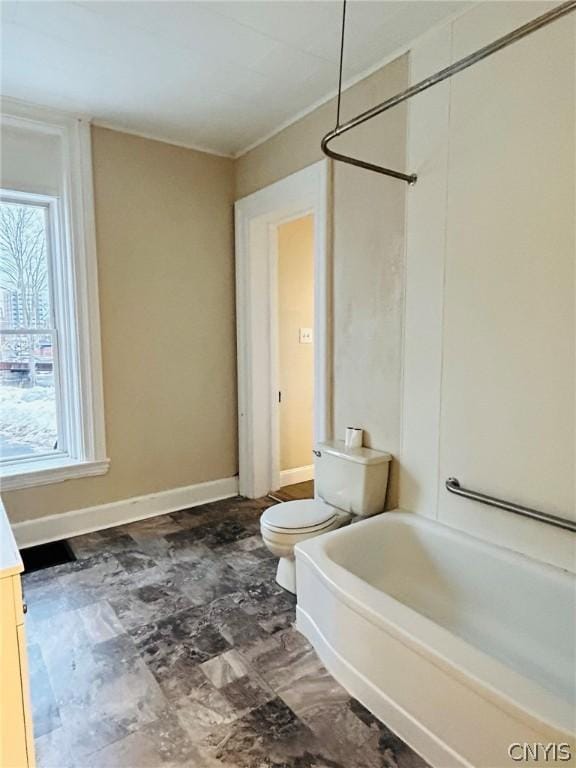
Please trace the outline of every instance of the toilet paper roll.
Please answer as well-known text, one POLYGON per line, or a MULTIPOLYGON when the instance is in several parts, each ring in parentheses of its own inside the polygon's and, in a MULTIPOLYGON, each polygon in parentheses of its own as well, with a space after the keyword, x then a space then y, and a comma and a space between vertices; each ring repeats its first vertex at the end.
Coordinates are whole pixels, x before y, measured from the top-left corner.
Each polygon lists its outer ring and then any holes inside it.
POLYGON ((362 447, 363 441, 363 431, 361 428, 349 427, 346 429, 345 442, 345 446, 349 448, 357 448, 362 447))

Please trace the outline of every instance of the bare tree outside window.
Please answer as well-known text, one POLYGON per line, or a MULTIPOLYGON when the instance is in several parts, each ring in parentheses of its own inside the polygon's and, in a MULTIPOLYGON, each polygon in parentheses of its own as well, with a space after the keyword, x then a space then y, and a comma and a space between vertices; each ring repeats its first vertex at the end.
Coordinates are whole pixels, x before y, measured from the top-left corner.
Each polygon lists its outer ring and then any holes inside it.
POLYGON ((23 326, 31 328, 42 324, 41 307, 47 303, 47 285, 46 230, 43 209, 11 204, 3 204, 0 208, 0 249, 1 261, 0 286, 5 290, 18 294, 21 300, 23 326))
POLYGON ((20 204, 3 201, 0 205, 0 458, 11 458, 52 451, 57 443, 56 410, 54 372, 54 333, 51 317, 47 248, 47 211, 44 206, 20 204))

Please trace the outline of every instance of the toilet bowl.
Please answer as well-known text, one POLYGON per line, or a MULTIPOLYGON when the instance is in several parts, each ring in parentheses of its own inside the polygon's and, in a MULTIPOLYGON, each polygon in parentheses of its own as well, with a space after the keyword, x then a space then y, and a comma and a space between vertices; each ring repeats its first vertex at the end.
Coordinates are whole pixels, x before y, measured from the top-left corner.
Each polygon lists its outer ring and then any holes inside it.
POLYGON ((279 558, 276 579, 278 584, 292 593, 296 593, 296 576, 294 550, 297 543, 336 529, 349 522, 355 517, 367 517, 382 511, 384 507, 388 478, 390 454, 366 448, 347 448, 342 441, 330 441, 318 445, 314 451, 315 481, 316 491, 319 498, 284 502, 267 509, 259 520, 263 542, 272 553, 279 558))
POLYGON ((264 512, 260 520, 261 534, 265 545, 279 560, 276 578, 278 584, 292 593, 296 593, 294 550, 297 543, 339 527, 349 520, 349 516, 320 500, 309 499, 284 502, 269 508, 264 512))

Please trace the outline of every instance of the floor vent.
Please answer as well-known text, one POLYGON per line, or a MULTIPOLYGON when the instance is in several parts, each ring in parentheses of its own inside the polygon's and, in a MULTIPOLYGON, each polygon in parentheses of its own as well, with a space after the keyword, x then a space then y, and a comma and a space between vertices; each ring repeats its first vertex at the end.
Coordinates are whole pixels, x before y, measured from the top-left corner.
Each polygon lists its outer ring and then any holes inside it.
POLYGON ((26 573, 32 572, 75 561, 77 559, 66 539, 26 548, 20 550, 26 573))

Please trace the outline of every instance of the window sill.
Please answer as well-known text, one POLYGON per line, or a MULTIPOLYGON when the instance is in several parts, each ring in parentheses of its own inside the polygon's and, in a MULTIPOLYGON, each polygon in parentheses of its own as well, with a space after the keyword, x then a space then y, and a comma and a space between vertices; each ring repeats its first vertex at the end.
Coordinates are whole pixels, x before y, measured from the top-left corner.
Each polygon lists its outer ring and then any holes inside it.
POLYGON ((10 491, 35 486, 59 483, 66 480, 107 474, 111 460, 107 459, 92 461, 78 461, 67 458, 48 459, 18 464, 0 469, 0 491, 10 491))

